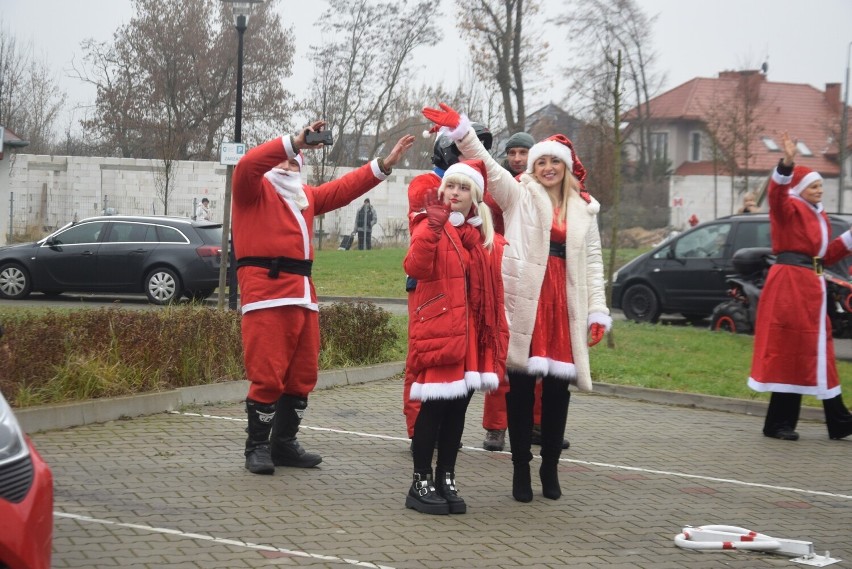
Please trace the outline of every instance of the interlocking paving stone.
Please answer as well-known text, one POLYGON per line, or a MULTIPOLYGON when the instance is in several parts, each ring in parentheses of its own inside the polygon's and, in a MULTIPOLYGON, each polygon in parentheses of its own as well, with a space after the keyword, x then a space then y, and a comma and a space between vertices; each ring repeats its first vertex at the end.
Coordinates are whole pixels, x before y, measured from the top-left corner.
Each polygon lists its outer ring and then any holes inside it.
POLYGON ((311 397, 300 438, 305 447, 325 457, 317 469, 278 468, 274 476, 253 476, 243 468, 244 412, 242 405, 224 404, 191 409, 209 416, 170 413, 37 434, 32 439, 55 473, 54 568, 103 567, 391 567, 470 567, 745 568, 793 566, 787 557, 739 551, 703 553, 677 548, 672 539, 686 525, 724 524, 745 527, 771 536, 813 541, 817 552, 845 560, 836 567, 852 567, 852 441, 829 441, 823 424, 802 421, 800 442, 779 441, 761 436, 762 417, 645 403, 610 396, 577 394, 572 398, 567 435, 571 442, 559 470, 564 496, 556 502, 542 498, 538 481, 538 458, 531 464, 535 499, 526 505, 511 499, 512 464, 509 454, 482 452, 482 395, 473 396, 456 470, 460 489, 468 504, 467 515, 425 516, 403 507, 412 467, 401 409, 401 380, 395 379, 316 391, 311 397))

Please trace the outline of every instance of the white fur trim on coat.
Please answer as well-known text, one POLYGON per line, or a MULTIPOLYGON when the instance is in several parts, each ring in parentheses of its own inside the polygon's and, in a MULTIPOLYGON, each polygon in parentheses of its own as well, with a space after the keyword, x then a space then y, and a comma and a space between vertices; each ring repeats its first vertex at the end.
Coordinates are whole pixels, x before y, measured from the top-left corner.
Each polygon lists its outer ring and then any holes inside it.
POLYGON ((610 331, 612 324, 612 319, 610 315, 598 312, 594 312, 589 314, 588 318, 588 322, 589 328, 592 324, 596 323, 604 325, 606 332, 610 331))
POLYGON ((466 135, 468 131, 471 127, 471 121, 465 114, 461 114, 459 124, 455 128, 448 131, 446 133, 452 140, 457 141, 462 139, 466 135))
POLYGON ((482 372, 481 375, 481 391, 486 392, 490 392, 497 389, 499 386, 499 378, 496 373, 490 372, 482 372))
POLYGON ((792 180, 792 175, 784 175, 778 172, 778 169, 773 169, 771 178, 774 182, 779 185, 788 185, 792 180))
POLYGON ((410 399, 423 401, 449 399, 458 399, 466 397, 469 391, 466 380, 463 378, 452 382, 426 383, 415 382, 412 386, 410 394, 410 399))

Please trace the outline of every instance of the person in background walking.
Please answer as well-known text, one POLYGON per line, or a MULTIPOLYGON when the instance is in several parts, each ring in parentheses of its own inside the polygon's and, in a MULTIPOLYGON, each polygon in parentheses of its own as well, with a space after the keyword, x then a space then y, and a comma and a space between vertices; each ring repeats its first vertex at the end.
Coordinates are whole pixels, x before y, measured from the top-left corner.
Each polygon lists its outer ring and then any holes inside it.
POLYGON ((459 495, 455 480, 456 459, 464 427, 465 413, 474 390, 488 391, 496 388, 503 371, 508 331, 503 303, 500 270, 504 239, 494 232, 490 213, 483 200, 486 189, 485 167, 480 160, 458 162, 447 169, 439 188, 426 188, 419 194, 410 195, 410 209, 419 213, 412 219, 411 244, 403 262, 406 273, 418 281, 410 302, 409 365, 415 378, 410 397, 421 402, 414 429, 413 444, 413 480, 406 498, 406 507, 428 514, 466 513, 466 503, 459 495), (432 459, 437 442, 436 468, 433 479, 432 459))
POLYGON ((747 385, 757 392, 772 392, 762 432, 767 437, 792 441, 798 440, 799 434, 795 431, 800 412, 802 395, 813 395, 822 401, 828 434, 831 439, 841 439, 852 435, 852 416, 843 401, 836 366, 831 324, 826 311, 827 295, 822 266, 834 264, 852 252, 852 232, 848 231, 830 241, 831 227, 822 204, 823 180, 818 173, 804 166, 793 164, 798 150, 796 144, 785 131, 782 136, 783 157, 772 174, 768 189, 772 249, 777 261, 769 269, 758 307, 751 373, 747 385))
POLYGON ((569 383, 587 392, 592 389, 588 348, 599 343, 612 321, 605 300, 602 256, 597 217, 601 205, 584 190, 585 169, 576 155, 571 141, 563 135, 555 135, 536 144, 530 149, 527 170, 516 179, 495 161, 474 136, 468 119, 442 102, 439 109, 424 108, 425 118, 450 129, 449 134, 465 157, 482 160, 487 168, 489 190, 503 212, 507 244, 504 253, 502 273, 510 335, 506 366, 510 384, 506 402, 513 467, 512 495, 517 501, 530 502, 533 498, 530 473, 534 394, 537 377, 542 376, 542 428, 540 476, 543 496, 557 500, 562 494, 558 478, 558 466, 570 398, 569 383))
POLYGON ((362 206, 356 213, 356 230, 358 241, 358 250, 371 250, 371 241, 372 227, 376 224, 377 220, 376 212, 370 203, 370 199, 365 199, 362 206))
POLYGON ((196 221, 211 221, 212 217, 211 212, 209 208, 209 200, 207 197, 203 197, 196 209, 195 216, 196 221))
POLYGON ((250 384, 246 404, 248 423, 244 466, 254 474, 274 474, 274 466, 314 467, 323 460, 318 454, 306 452, 295 437, 309 400, 308 396, 317 383, 320 342, 317 296, 311 277, 313 253, 311 230, 315 216, 343 207, 376 186, 390 174, 391 169, 414 142, 414 136, 402 136, 385 159, 375 159, 337 179, 315 187, 303 184, 301 176, 302 161, 301 148, 320 148, 305 144, 305 132, 322 130, 326 122, 318 120, 296 136, 285 135, 249 150, 233 170, 233 240, 241 299, 241 323, 245 369, 250 384))

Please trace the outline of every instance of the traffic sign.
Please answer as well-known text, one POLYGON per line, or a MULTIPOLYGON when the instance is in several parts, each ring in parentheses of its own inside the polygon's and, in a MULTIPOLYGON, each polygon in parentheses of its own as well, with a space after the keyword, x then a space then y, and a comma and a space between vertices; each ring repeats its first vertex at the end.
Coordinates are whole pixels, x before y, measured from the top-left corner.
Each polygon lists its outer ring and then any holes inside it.
POLYGON ((236 165, 240 159, 246 152, 246 144, 242 143, 230 143, 222 142, 220 148, 220 164, 225 165, 236 165))

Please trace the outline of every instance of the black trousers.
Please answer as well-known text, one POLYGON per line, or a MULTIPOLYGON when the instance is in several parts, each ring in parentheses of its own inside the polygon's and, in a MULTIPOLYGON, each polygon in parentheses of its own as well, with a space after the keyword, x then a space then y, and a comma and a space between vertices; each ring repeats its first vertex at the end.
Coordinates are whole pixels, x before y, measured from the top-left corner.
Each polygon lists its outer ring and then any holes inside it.
POLYGON ((473 392, 469 392, 466 397, 455 399, 440 399, 423 401, 415 423, 412 448, 413 454, 414 471, 422 473, 431 472, 433 452, 437 443, 438 452, 436 466, 436 471, 449 472, 454 472, 459 443, 463 434, 466 411, 473 392))
MULTIPOLYGON (((800 414, 802 396, 799 394, 772 392, 763 430, 764 434, 771 435, 783 428, 795 430, 800 414)), ((850 421, 850 413, 843 402, 841 394, 836 397, 822 401, 827 426, 830 433, 834 432, 835 428, 850 421)))
POLYGON ((371 230, 357 230, 358 245, 358 249, 361 250, 368 249, 366 250, 371 250, 371 230))
MULTIPOLYGON (((533 423, 533 410, 537 377, 523 373, 508 371, 510 389, 506 395, 507 407, 507 414, 512 460, 514 464, 527 464, 532 460, 531 439, 533 423)), ((546 376, 542 378, 541 453, 543 461, 553 462, 558 461, 562 451, 562 442, 564 435, 570 398, 568 387, 568 380, 546 376)))

